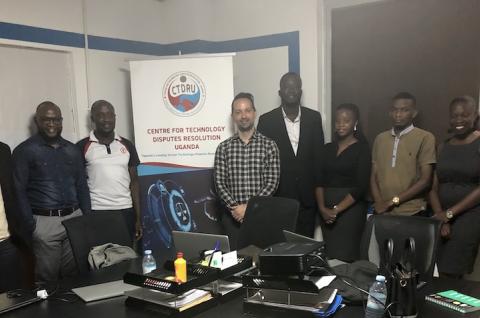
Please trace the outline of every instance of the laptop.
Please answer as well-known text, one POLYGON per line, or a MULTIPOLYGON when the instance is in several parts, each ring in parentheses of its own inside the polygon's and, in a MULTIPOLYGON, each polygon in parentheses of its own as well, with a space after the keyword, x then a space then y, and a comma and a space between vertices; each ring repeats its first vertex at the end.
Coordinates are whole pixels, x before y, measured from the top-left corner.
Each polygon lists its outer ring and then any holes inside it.
POLYGON ((104 299, 116 297, 124 295, 124 292, 134 290, 140 288, 140 287, 124 283, 123 280, 118 280, 111 282, 93 285, 77 288, 72 289, 73 292, 85 302, 89 302, 96 301, 104 299))
POLYGON ((224 253, 230 252, 230 248, 228 236, 224 235, 190 232, 176 231, 172 231, 173 242, 175 247, 176 251, 183 252, 185 260, 197 259, 201 256, 201 252, 207 250, 213 250, 219 243, 219 249, 224 253))
POLYGON ((315 239, 298 234, 290 231, 284 230, 283 229, 283 233, 285 237, 286 242, 295 243, 305 243, 314 242, 319 243, 320 241, 315 240, 315 239))
POLYGON ((1 314, 23 307, 28 305, 42 300, 42 298, 36 296, 36 293, 29 291, 11 291, 4 293, 0 294, 0 314, 1 314))

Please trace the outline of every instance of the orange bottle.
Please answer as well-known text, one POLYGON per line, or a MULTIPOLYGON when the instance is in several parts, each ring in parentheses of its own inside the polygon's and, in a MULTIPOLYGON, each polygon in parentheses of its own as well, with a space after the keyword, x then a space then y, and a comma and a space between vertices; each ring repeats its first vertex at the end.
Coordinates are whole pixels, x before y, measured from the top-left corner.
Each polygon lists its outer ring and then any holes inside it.
POLYGON ((175 272, 175 278, 178 283, 185 283, 187 280, 187 276, 186 261, 183 257, 183 253, 182 252, 178 252, 177 254, 177 258, 174 262, 175 272))

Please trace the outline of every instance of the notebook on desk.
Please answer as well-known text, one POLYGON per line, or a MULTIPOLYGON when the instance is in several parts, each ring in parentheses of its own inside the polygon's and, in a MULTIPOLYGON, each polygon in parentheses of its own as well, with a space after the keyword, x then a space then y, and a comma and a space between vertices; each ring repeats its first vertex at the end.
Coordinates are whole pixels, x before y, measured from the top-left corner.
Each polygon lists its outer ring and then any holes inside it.
POLYGON ((125 293, 123 292, 134 290, 140 288, 140 287, 124 283, 123 280, 118 280, 116 281, 93 285, 77 288, 72 289, 73 292, 84 301, 87 302, 95 301, 114 297, 121 296, 125 293))
POLYGON ((465 314, 470 312, 479 311, 480 309, 480 299, 475 298, 458 292, 454 290, 449 290, 440 292, 426 296, 426 301, 429 302, 434 303, 447 308, 452 309, 465 314))
POLYGON ((38 297, 33 292, 27 291, 29 292, 23 291, 19 292, 15 291, 0 294, 0 314, 23 307, 30 304, 31 304, 39 301, 43 299, 38 297))
POLYGON ((176 231, 172 231, 172 235, 175 248, 177 252, 183 252, 185 260, 198 259, 202 251, 209 250, 213 249, 215 246, 219 246, 219 249, 224 253, 230 252, 230 247, 229 243, 228 236, 224 235, 211 234, 205 233, 188 232, 176 231))

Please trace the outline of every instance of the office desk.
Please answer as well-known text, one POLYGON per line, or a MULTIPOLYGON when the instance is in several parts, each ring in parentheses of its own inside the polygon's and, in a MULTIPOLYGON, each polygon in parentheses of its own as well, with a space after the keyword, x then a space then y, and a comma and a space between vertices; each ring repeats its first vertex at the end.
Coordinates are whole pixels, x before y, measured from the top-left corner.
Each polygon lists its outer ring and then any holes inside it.
MULTIPOLYGON (((158 317, 158 314, 139 309, 126 307, 124 303, 126 297, 115 298, 86 304, 79 300, 72 303, 67 303, 57 300, 48 300, 25 307, 0 316, 4 318, 76 318, 113 317, 117 318, 132 317, 130 318, 158 317)), ((136 262, 119 264, 112 267, 89 273, 80 277, 62 282, 60 289, 66 290, 72 288, 121 279, 125 272, 139 267, 140 260, 136 262)), ((480 297, 480 282, 460 281, 444 279, 435 279, 433 284, 424 288, 423 292, 428 293, 450 289, 455 289, 463 293, 476 297, 480 297)), ((197 316, 199 318, 220 318, 251 317, 243 314, 242 303, 242 296, 238 296, 230 301, 221 304, 197 316)), ((427 318, 479 317, 479 312, 465 315, 446 309, 434 304, 424 303, 420 309, 419 318, 427 318)), ((347 306, 335 314, 334 318, 360 318, 364 316, 363 306, 347 306)), ((262 315, 261 317, 277 317, 273 315, 262 315)), ((56 297, 62 297, 61 293, 56 297)))

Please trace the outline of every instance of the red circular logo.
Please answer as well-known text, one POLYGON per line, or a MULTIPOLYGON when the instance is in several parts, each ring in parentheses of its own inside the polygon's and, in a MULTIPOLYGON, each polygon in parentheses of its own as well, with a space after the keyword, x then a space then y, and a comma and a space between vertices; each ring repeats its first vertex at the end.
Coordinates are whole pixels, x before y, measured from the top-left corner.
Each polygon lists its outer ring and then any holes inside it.
POLYGON ((163 86, 163 97, 164 103, 168 110, 174 114, 180 116, 191 116, 199 112, 205 103, 206 96, 206 92, 204 84, 200 77, 191 72, 185 71, 180 71, 169 76, 163 86))

